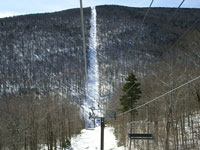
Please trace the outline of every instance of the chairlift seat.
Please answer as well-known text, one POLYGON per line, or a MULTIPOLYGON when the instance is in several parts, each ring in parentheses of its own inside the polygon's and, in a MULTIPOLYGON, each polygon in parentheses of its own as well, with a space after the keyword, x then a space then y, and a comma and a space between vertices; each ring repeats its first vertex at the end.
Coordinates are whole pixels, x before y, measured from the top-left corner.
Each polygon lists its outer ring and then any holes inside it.
POLYGON ((135 139, 148 140, 153 140, 154 138, 153 134, 141 134, 135 133, 133 134, 129 133, 128 135, 130 139, 135 139))

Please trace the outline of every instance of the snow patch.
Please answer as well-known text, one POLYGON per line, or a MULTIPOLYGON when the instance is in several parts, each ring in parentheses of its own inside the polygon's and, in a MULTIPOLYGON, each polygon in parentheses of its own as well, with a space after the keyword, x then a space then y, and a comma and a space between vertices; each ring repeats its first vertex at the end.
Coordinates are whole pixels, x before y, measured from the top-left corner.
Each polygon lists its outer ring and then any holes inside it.
MULTIPOLYGON (((82 130, 81 134, 75 137, 73 137, 71 142, 73 150, 85 150, 83 149, 92 150, 100 150, 100 132, 101 128, 99 127, 95 127, 97 128, 86 130, 87 129, 82 130)), ((117 141, 115 137, 113 131, 115 130, 111 127, 105 127, 104 136, 105 134, 104 143, 104 149, 107 150, 124 150, 124 147, 118 147, 117 145, 117 141)))

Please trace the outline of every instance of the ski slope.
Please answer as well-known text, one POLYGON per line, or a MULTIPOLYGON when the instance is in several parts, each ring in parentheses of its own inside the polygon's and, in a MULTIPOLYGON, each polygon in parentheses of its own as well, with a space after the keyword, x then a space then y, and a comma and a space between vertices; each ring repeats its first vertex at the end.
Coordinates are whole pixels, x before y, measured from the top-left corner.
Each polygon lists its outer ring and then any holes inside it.
MULTIPOLYGON (((87 89, 87 97, 84 102, 84 104, 82 107, 82 111, 84 115, 85 119, 85 127, 88 129, 83 129, 80 134, 76 136, 71 139, 71 145, 73 150, 100 150, 100 127, 90 128, 89 128, 93 122, 88 119, 90 117, 88 116, 89 112, 91 112, 90 108, 92 107, 96 109, 100 108, 99 107, 99 70, 96 46, 97 48, 97 39, 96 18, 96 11, 95 7, 91 7, 91 18, 90 22, 91 26, 90 33, 89 45, 88 56, 89 61, 88 74, 88 83, 86 83, 87 89)), ((121 150, 124 148, 118 148, 117 145, 117 141, 115 138, 113 131, 114 129, 110 127, 105 127, 104 132, 104 150, 121 150)), ((101 112, 100 113, 95 115, 102 115, 101 112)))
MULTIPOLYGON (((97 127, 93 129, 95 130, 87 129, 82 130, 81 134, 75 137, 73 137, 71 141, 72 147, 73 150, 100 150, 100 127, 97 127)), ((109 127, 105 127, 104 134, 104 150, 124 150, 124 148, 122 147, 118 147, 117 144, 117 140, 116 140, 113 132, 113 128, 109 127)))
POLYGON ((89 117, 89 112, 91 112, 90 108, 93 108, 98 109, 99 103, 98 104, 99 98, 99 72, 98 68, 99 68, 98 64, 97 53, 96 46, 97 48, 97 40, 96 35, 97 37, 96 20, 96 11, 95 7, 92 7, 91 10, 91 17, 90 22, 91 26, 90 31, 89 45, 88 56, 89 63, 88 72, 88 79, 86 85, 87 88, 86 93, 87 96, 85 100, 84 101, 84 105, 81 107, 83 108, 82 113, 84 114, 85 122, 85 127, 88 128, 91 126, 92 122, 88 119, 89 117))

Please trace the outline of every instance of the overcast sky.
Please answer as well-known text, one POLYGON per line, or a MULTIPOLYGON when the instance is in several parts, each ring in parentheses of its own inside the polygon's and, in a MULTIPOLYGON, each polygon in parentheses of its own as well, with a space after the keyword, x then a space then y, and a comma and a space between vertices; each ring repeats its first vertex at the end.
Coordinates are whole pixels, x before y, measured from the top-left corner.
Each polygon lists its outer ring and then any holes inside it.
MULTIPOLYGON (((1 18, 7 16, 17 15, 24 14, 36 13, 51 12, 63 10, 73 8, 77 8, 81 5, 79 0, 0 0, 0 16, 1 18)), ((97 5, 104 5, 109 4, 122 5, 132 7, 148 7, 151 1, 152 0, 83 0, 83 6, 86 7, 97 5)), ((178 7, 182 0, 154 0, 153 8, 154 7, 178 7)), ((182 7, 196 8, 200 8, 200 0, 185 0, 184 5, 183 3, 182 7)))

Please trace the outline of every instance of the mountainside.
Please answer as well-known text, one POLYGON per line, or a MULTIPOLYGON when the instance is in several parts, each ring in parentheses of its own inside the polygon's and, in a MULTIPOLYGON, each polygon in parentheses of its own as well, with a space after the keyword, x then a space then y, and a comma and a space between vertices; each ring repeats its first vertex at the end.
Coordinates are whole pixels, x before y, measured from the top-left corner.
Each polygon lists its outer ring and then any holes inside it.
MULTIPOLYGON (((70 95, 72 90, 78 93, 84 93, 84 65, 81 36, 80 17, 79 9, 73 9, 54 13, 19 16, 17 17, 0 19, 0 51, 1 55, 0 64, 0 93, 18 92, 21 89, 29 89, 38 88, 42 91, 49 91, 61 88, 70 95)), ((199 18, 200 9, 180 9, 174 16, 175 9, 163 8, 152 8, 142 25, 142 20, 148 8, 133 8, 117 6, 99 6, 97 9, 97 16, 98 60, 100 68, 101 79, 101 84, 107 84, 111 85, 123 75, 126 75, 130 72, 127 70, 134 70, 138 72, 144 73, 148 64, 152 63, 159 59, 169 51, 169 47, 199 18), (109 83, 102 83, 103 80, 109 83)), ((90 16, 90 8, 85 8, 84 13, 86 32, 86 41, 88 49, 89 32, 90 26, 89 20, 90 16)), ((192 27, 199 34, 200 26, 199 22, 192 27)), ((102 96, 106 94, 105 89, 100 85, 100 93, 102 96)))
MULTIPOLYGON (((86 84, 82 81, 84 74, 84 66, 80 27, 80 14, 79 9, 75 9, 49 14, 40 14, 23 16, 1 19, 0 22, 0 52, 1 56, 0 63, 0 74, 1 72, 0 80, 1 94, 4 93, 16 92, 21 89, 29 89, 38 88, 44 92, 62 88, 66 92, 72 90, 78 91, 86 84)), ((86 33, 88 37, 90 25, 89 27, 90 9, 85 9, 85 23, 87 28, 86 33)))
MULTIPOLYGON (((169 54, 174 52, 175 48, 170 49, 177 40, 189 29, 191 29, 187 32, 187 36, 193 37, 195 31, 196 41, 199 41, 200 31, 200 23, 199 18, 200 9, 181 9, 177 10, 172 8, 151 8, 143 23, 143 19, 148 8, 132 8, 117 6, 100 6, 102 7, 97 7, 97 11, 98 17, 97 16, 99 50, 100 76, 108 79, 106 80, 112 84, 124 79, 122 78, 128 74, 133 71, 137 74, 141 74, 145 75, 149 69, 150 65, 155 63, 160 60, 161 60, 169 54), (198 20, 198 22, 194 22, 198 20)), ((187 40, 188 45, 191 45, 191 41, 194 42, 194 39, 191 38, 187 40)), ((179 43, 186 43, 184 38, 179 40, 179 43)), ((187 50, 188 48, 182 46, 181 51, 187 50)))
MULTIPOLYGON (((20 88, 41 88, 41 90, 51 90, 62 87, 74 90, 80 92, 84 87, 84 62, 81 39, 80 16, 79 8, 55 13, 30 15, 0 19, 0 47, 1 57, 0 61, 1 71, 0 81, 1 93, 16 91, 20 88)), ((161 8, 152 8, 142 25, 142 20, 147 9, 145 8, 132 8, 117 6, 101 6, 97 8, 97 29, 99 58, 100 70, 102 77, 119 78, 118 74, 127 75, 130 67, 139 72, 146 68, 147 64, 154 62, 166 53, 171 44, 177 40, 185 30, 191 26, 195 20, 199 19, 200 10, 196 9, 180 9, 174 17, 175 9, 161 8)), ((88 43, 90 24, 89 26, 90 8, 84 9, 87 45, 88 43)), ((199 31, 200 25, 199 23, 194 26, 195 30, 199 31)), ((113 79, 108 79, 109 83, 113 79)))
POLYGON ((101 6, 97 8, 97 18, 98 40, 98 48, 101 80, 100 78, 100 93, 105 100, 106 102, 110 99, 110 95, 119 83, 123 82, 125 77, 131 72, 135 72, 139 76, 146 76, 156 63, 166 59, 170 55, 174 55, 175 58, 177 53, 183 53, 178 55, 184 56, 189 55, 186 61, 187 61, 193 65, 192 59, 199 62, 199 57, 195 57, 197 52, 199 55, 199 48, 200 32, 199 9, 179 9, 179 10, 171 8, 151 8, 148 14, 143 21, 145 15, 147 11, 147 8, 133 8, 117 6, 101 6), (193 54, 194 45, 196 50, 195 54, 193 54))
MULTIPOLYGON (((73 9, 54 13, 36 14, 0 19, 0 136, 0 149, 28 149, 32 150, 45 148, 50 149, 59 147, 67 149, 71 147, 71 139, 78 141, 88 137, 88 132, 83 131, 83 136, 73 137, 81 131, 89 118, 95 117, 95 113, 89 113, 92 108, 110 108, 109 111, 121 113, 121 107, 120 98, 125 92, 120 91, 127 76, 131 73, 136 74, 142 92, 141 97, 134 107, 149 103, 149 120, 153 127, 155 139, 153 142, 134 142, 135 148, 153 149, 195 149, 199 147, 199 132, 200 85, 199 81, 200 67, 200 9, 183 9, 161 8, 132 8, 112 5, 114 6, 99 6, 93 9, 85 8, 84 12, 88 66, 89 79, 85 80, 84 54, 82 48, 80 9, 73 9), (161 103, 149 101, 181 85, 182 89, 177 89, 159 99, 161 103)), ((129 118, 128 114, 120 117, 117 114, 117 120, 109 122, 115 129, 115 133, 120 145, 131 148, 131 143, 127 137, 129 118)), ((134 120, 144 120, 146 110, 141 106, 134 120)), ((132 131, 142 132, 153 131, 145 126, 134 127, 132 131)), ((76 147, 88 147, 84 142, 80 145, 73 144, 76 147)), ((101 109, 98 115, 105 113, 101 109)), ((92 147, 98 147, 92 143, 92 147)), ((117 147, 115 144, 110 146, 117 147)))

